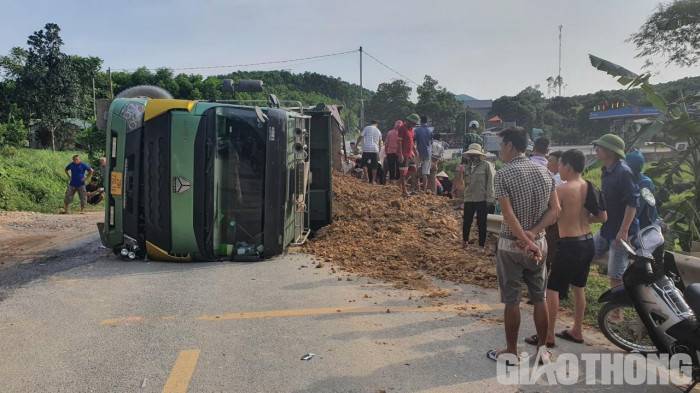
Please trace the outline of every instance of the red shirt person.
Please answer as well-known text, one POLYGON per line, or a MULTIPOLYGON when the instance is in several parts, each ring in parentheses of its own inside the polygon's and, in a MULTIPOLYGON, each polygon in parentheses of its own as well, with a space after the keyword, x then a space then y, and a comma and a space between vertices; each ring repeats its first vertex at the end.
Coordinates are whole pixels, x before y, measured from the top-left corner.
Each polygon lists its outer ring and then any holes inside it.
POLYGON ((406 189, 406 180, 408 173, 408 168, 411 162, 414 158, 416 154, 414 139, 414 126, 420 122, 420 116, 414 113, 407 116, 403 125, 398 129, 400 142, 399 146, 400 146, 398 157, 400 162, 401 182, 401 188, 404 196, 408 196, 408 193, 406 189))

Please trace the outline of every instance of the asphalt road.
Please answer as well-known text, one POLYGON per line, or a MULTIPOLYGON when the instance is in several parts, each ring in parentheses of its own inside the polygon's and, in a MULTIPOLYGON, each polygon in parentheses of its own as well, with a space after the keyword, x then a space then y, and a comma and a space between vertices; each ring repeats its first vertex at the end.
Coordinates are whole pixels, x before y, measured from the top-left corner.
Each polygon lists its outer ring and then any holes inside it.
MULTIPOLYGON (((389 285, 345 274, 333 274, 327 265, 317 269, 307 255, 295 254, 257 263, 206 263, 176 264, 120 261, 111 255, 93 238, 76 249, 68 250, 53 258, 0 271, 0 392, 433 392, 572 391, 568 386, 508 386, 497 383, 495 363, 485 358, 487 350, 501 346, 503 337, 497 293, 470 286, 444 284, 454 295, 440 299, 422 298, 420 292, 394 289, 389 285), (300 360, 307 353, 316 354, 309 360, 300 360)), ((575 391, 678 391, 669 387, 585 386, 582 375, 575 391)), ((559 352, 607 352, 607 347, 560 344, 559 352)), ((528 311, 522 325, 522 332, 533 332, 528 311)), ((600 337, 590 332, 591 342, 601 342, 600 337)))

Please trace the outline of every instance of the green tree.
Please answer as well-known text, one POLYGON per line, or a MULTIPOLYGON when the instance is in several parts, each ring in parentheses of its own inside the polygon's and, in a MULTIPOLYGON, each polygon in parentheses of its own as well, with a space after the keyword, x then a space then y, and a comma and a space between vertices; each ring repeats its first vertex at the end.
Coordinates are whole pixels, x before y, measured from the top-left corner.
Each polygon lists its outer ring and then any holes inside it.
POLYGON ((606 60, 590 55, 591 64, 596 68, 616 78, 618 82, 628 88, 639 87, 646 97, 662 114, 650 125, 639 132, 631 145, 640 144, 653 136, 656 142, 660 139, 672 146, 679 142, 688 142, 687 150, 677 152, 671 157, 661 160, 648 169, 647 173, 663 186, 659 194, 671 196, 662 206, 662 213, 672 230, 673 240, 677 238, 685 251, 689 251, 693 240, 700 239, 700 180, 700 120, 694 113, 700 110, 700 94, 689 96, 680 95, 680 99, 673 101, 666 101, 649 82, 650 77, 649 73, 639 75, 606 60))
POLYGON ((366 112, 366 117, 368 120, 373 119, 379 121, 380 129, 384 130, 388 130, 392 128, 395 121, 403 119, 409 114, 413 112, 415 106, 409 99, 412 89, 402 80, 395 80, 391 82, 381 83, 378 87, 377 91, 367 103, 366 112))
POLYGON ((22 110, 26 124, 32 124, 48 132, 50 144, 53 150, 63 141, 73 139, 72 135, 56 134, 64 119, 71 117, 86 118, 92 111, 92 80, 96 75, 101 65, 101 60, 94 57, 69 56, 61 51, 63 41, 60 36, 60 27, 53 23, 47 23, 44 28, 31 34, 27 41, 28 49, 16 48, 12 49, 9 55, 0 58, 0 67, 3 73, 5 89, 12 84, 11 97, 2 99, 17 103, 22 110))
POLYGON ((536 114, 533 110, 533 108, 520 101, 517 97, 508 96, 504 96, 494 100, 491 111, 491 116, 496 115, 505 121, 510 122, 516 121, 519 126, 525 127, 530 126, 535 122, 536 114))
POLYGON ((423 84, 417 87, 418 101, 415 108, 418 113, 422 115, 426 115, 431 121, 437 132, 444 133, 453 133, 457 127, 456 123, 458 116, 464 112, 463 104, 457 100, 455 95, 439 85, 437 80, 428 75, 425 75, 423 84))
POLYGON ((700 60, 700 0, 674 0, 671 4, 659 4, 657 11, 653 13, 641 27, 639 31, 631 36, 628 40, 634 43, 638 51, 637 56, 647 58, 658 55, 662 55, 667 58, 667 64, 674 63, 681 66, 692 66, 700 60))

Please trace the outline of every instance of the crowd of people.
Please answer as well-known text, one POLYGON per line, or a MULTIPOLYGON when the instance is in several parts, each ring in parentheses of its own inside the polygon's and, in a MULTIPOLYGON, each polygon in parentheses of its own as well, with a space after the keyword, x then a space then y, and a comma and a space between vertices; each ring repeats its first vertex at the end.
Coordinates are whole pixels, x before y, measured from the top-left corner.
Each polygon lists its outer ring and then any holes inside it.
POLYGON ((363 150, 356 171, 371 183, 398 183, 405 197, 414 192, 445 193, 463 198, 463 247, 473 253, 494 254, 501 298, 504 306, 505 347, 487 352, 487 357, 496 361, 501 354, 518 355, 518 338, 520 323, 521 288, 524 284, 528 291, 529 303, 533 305, 535 332, 524 339, 526 343, 536 346, 538 357, 542 362, 550 361, 557 339, 582 344, 584 340, 582 327, 586 306, 585 289, 593 259, 607 254, 607 273, 611 287, 619 286, 629 258, 621 242, 631 240, 642 227, 657 220, 656 208, 644 195, 654 193, 653 181, 642 173, 644 158, 639 150, 626 154, 624 140, 613 134, 606 134, 593 142, 596 156, 602 164, 600 189, 583 177, 587 159, 580 150, 550 151, 549 140, 543 137, 535 141, 532 152, 528 154, 529 136, 522 128, 509 128, 500 132, 501 140, 499 158, 504 165, 498 170, 487 158, 477 127, 471 127, 465 139, 467 144, 452 182, 440 168, 444 147, 424 116, 412 114, 398 120, 383 138, 376 121, 364 128, 356 146, 363 150), (560 301, 568 297, 570 287, 574 301, 574 322, 572 328, 557 331, 556 326, 560 301), (503 222, 495 250, 487 250, 487 218, 497 207, 501 210, 503 222), (478 236, 473 246, 470 234, 475 217, 478 236), (601 230, 594 235, 592 229, 593 223, 602 223, 601 230))
POLYGON ((452 184, 447 173, 440 169, 445 148, 438 134, 433 132, 433 127, 429 127, 427 117, 416 114, 410 114, 404 119, 395 121, 393 128, 388 131, 384 137, 378 127, 378 121, 374 120, 362 130, 356 142, 350 142, 350 155, 355 163, 354 170, 357 175, 371 183, 384 184, 398 184, 401 188, 403 195, 407 196, 419 192, 426 192, 451 197, 452 184))

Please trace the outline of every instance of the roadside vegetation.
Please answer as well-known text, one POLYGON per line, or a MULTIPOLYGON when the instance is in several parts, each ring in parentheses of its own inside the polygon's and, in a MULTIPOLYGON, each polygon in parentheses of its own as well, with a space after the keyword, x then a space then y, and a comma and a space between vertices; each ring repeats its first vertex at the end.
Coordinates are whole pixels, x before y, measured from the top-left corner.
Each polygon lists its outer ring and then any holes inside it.
MULTIPOLYGON (((47 213, 58 213, 63 205, 63 200, 68 180, 64 170, 74 154, 80 154, 80 152, 72 151, 56 151, 8 147, 0 147, 0 210, 14 210, 31 211, 47 213)), ((78 195, 76 193, 72 207, 73 212, 79 209, 78 195)), ((100 210, 102 205, 89 207, 89 210, 100 210)))

